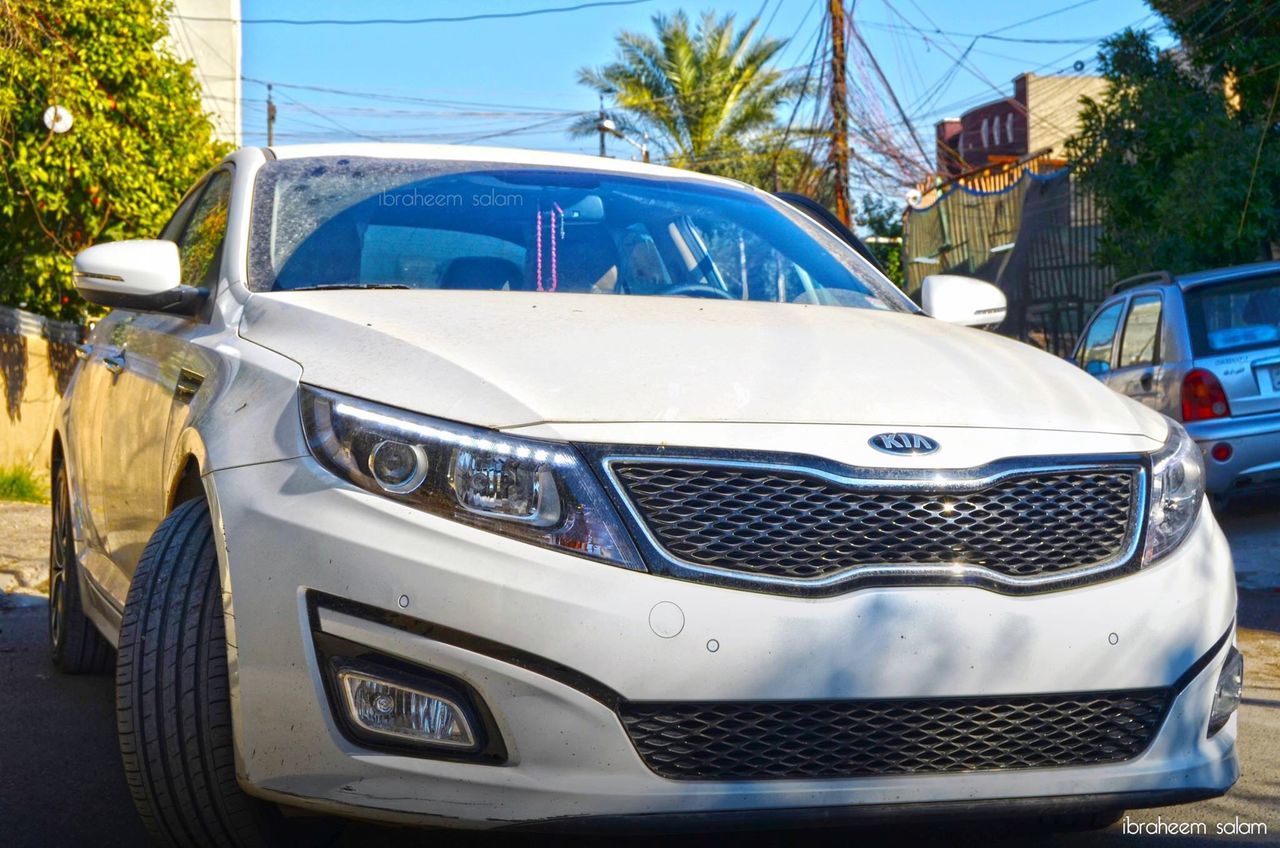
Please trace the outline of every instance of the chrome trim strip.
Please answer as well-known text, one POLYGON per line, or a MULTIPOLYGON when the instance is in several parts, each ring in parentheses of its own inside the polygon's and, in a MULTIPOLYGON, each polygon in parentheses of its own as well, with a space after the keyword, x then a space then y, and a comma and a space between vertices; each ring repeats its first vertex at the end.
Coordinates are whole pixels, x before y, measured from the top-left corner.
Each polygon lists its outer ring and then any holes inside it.
POLYGON ((651 548, 677 569, 713 576, 727 581, 792 589, 823 589, 849 583, 877 581, 879 585, 964 585, 1004 587, 1015 592, 1042 591, 1065 584, 1076 585, 1102 574, 1132 565, 1141 554, 1139 548, 1146 522, 1149 472, 1142 463, 1134 461, 1033 464, 1012 467, 982 474, 982 466, 974 470, 981 476, 959 476, 962 471, 937 471, 922 477, 917 470, 859 469, 873 473, 858 477, 842 475, 814 466, 756 461, 639 454, 608 454, 600 462, 612 486, 651 548), (655 536, 614 470, 614 465, 625 462, 748 469, 794 473, 821 479, 858 491, 925 491, 952 494, 974 493, 1008 478, 1048 474, 1100 471, 1121 471, 1133 474, 1133 494, 1125 546, 1120 554, 1104 562, 1068 569, 1044 577, 1014 578, 983 566, 959 562, 909 565, 891 563, 854 565, 835 574, 815 579, 778 577, 694 563, 671 554, 655 536))

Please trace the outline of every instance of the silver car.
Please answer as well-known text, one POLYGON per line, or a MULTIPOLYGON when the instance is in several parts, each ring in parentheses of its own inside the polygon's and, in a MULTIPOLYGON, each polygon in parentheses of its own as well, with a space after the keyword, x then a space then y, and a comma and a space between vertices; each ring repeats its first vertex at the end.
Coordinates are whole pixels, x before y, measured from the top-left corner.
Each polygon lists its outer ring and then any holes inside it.
POLYGON ((1182 422, 1205 454, 1208 491, 1221 498, 1280 483, 1280 262, 1267 262, 1175 276, 1161 271, 1120 281, 1090 319, 1072 355, 1077 365, 1117 390, 1182 422))

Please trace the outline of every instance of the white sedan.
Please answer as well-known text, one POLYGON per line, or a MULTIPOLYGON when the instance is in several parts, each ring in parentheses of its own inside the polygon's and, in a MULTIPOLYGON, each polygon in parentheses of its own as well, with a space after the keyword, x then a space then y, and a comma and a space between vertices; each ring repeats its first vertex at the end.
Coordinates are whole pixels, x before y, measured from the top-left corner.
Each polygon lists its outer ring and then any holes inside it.
POLYGON ((1038 816, 1051 826, 1105 826, 1127 809, 1220 796, 1237 780, 1236 719, 1242 672, 1234 637, 1235 587, 1229 550, 1204 498, 1201 456, 1179 425, 1109 390, 1067 362, 971 326, 999 322, 1004 298, 987 284, 952 277, 927 281, 923 314, 847 244, 798 209, 739 183, 668 169, 592 158, 482 148, 355 145, 238 150, 188 193, 159 240, 96 245, 76 257, 76 284, 89 301, 115 308, 92 332, 57 424, 50 622, 54 661, 67 673, 116 668, 120 743, 138 812, 164 844, 257 845, 299 841, 330 815, 465 828, 734 827, 927 815, 1038 816))

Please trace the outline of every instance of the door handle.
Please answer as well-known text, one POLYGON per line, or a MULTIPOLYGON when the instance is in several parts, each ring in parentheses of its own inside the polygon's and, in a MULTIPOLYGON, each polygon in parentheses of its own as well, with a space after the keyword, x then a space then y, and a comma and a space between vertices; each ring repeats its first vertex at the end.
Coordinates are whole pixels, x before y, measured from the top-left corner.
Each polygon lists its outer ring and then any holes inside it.
POLYGON ((91 344, 84 343, 75 345, 75 354, 78 359, 83 360, 89 359, 93 353, 93 347, 91 344))
POLYGON ((114 375, 118 375, 123 372, 125 365, 125 356, 123 351, 118 354, 110 356, 104 357, 102 361, 108 371, 114 375))
POLYGON ((188 401, 196 395, 204 380, 204 375, 186 368, 181 368, 175 388, 175 397, 180 401, 188 401))

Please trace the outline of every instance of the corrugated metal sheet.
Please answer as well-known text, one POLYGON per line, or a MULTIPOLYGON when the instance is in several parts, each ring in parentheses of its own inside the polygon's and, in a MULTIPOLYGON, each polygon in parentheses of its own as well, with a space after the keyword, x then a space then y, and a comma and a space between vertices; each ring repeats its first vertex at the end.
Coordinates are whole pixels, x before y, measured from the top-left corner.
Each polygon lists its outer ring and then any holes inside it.
POLYGON ((1052 168, 1053 161, 1044 155, 1010 166, 978 172, 929 192, 918 206, 908 208, 904 234, 904 261, 908 294, 917 295, 926 275, 949 272, 976 277, 997 284, 1009 298, 1009 316, 998 330, 1058 354, 1068 354, 1087 316, 1104 297, 1112 276, 1093 262, 1101 226, 1091 197, 1081 189, 1069 168, 1052 168))

